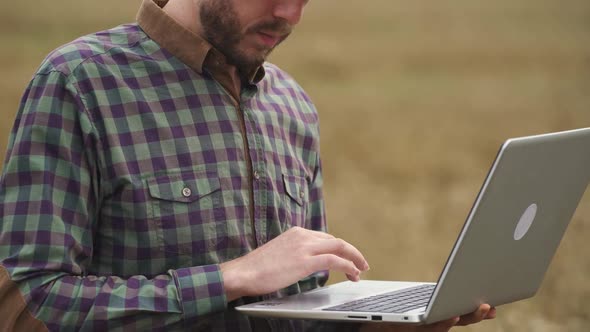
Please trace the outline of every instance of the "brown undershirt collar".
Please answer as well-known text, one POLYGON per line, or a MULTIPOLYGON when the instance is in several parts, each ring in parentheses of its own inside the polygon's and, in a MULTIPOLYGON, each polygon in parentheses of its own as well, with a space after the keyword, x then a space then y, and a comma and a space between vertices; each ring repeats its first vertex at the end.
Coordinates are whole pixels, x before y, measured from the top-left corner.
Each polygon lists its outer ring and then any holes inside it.
MULTIPOLYGON (((162 10, 169 0, 143 0, 137 16, 137 22, 147 35, 172 54, 201 75, 204 69, 228 91, 236 101, 240 100, 241 83, 239 79, 230 74, 231 65, 227 64, 226 57, 217 50, 209 43, 204 39, 183 26, 162 10)), ((261 66, 251 71, 249 76, 249 84, 256 84, 265 76, 264 68, 261 66)))

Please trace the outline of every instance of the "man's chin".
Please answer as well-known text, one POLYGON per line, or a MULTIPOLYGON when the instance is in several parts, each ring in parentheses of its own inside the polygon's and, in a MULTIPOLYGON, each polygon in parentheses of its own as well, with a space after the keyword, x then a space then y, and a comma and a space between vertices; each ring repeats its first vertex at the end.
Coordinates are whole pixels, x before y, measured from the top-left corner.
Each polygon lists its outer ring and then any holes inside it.
POLYGON ((235 65, 240 71, 244 71, 248 72, 260 66, 265 62, 268 55, 271 51, 267 51, 267 52, 263 54, 251 55, 240 54, 240 55, 230 57, 229 60, 230 64, 235 65))

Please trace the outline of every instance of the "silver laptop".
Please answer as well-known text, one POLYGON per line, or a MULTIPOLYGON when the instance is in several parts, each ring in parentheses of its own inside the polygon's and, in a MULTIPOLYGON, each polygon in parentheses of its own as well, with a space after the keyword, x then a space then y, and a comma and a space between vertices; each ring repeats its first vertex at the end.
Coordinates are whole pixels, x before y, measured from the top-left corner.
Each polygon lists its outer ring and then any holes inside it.
POLYGON ((237 310, 248 315, 277 318, 352 321, 382 321, 426 324, 473 312, 480 304, 485 303, 496 306, 531 297, 537 292, 550 262, 590 180, 590 127, 576 130, 510 139, 502 145, 445 265, 437 283, 382 281, 343 282, 296 295, 239 306, 237 310))

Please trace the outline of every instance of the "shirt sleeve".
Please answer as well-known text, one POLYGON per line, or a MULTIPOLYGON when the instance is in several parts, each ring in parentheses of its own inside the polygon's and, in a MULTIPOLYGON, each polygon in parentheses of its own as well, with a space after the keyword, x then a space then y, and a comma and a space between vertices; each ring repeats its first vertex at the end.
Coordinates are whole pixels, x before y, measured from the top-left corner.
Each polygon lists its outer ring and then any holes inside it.
MULTIPOLYGON (((227 306, 219 264, 169 270, 149 279, 144 276, 119 277, 89 275, 88 267, 93 258, 93 235, 99 224, 100 207, 98 168, 96 158, 97 134, 80 98, 67 76, 57 71, 49 71, 35 75, 24 94, 9 141, 9 145, 0 185, 0 267, 8 272, 12 281, 17 284, 30 312, 51 330, 150 330, 194 320, 213 312, 223 311, 227 306)), ((0 301, 0 305, 9 305, 0 301)))

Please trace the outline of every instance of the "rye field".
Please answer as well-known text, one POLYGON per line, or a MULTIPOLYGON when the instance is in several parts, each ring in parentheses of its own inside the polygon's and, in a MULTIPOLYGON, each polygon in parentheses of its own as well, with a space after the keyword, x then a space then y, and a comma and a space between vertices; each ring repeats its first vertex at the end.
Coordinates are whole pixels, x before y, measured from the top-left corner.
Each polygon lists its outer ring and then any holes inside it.
MULTIPOLYGON (((590 4, 588 0, 455 1, 345 0, 312 0, 293 36, 277 49, 270 60, 290 72, 312 97, 320 113, 326 201, 331 232, 357 246, 369 260, 371 268, 364 278, 379 279, 436 281, 438 276, 500 144, 510 137, 590 126, 590 4)), ((133 21, 140 1, 25 1, 12 2, 0 11, 0 154, 4 155, 7 139, 21 95, 34 71, 48 52, 78 36, 133 21)), ((572 221, 537 295, 531 299, 499 307, 497 319, 461 330, 468 331, 590 331, 590 195, 586 194, 572 221)), ((344 280, 342 276, 334 275, 332 281, 344 280)))

